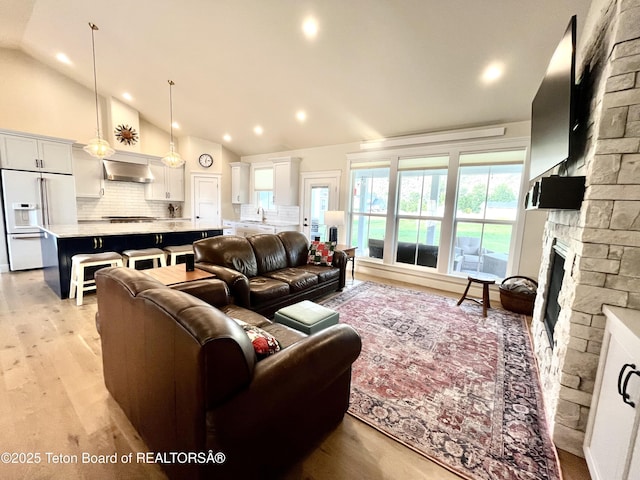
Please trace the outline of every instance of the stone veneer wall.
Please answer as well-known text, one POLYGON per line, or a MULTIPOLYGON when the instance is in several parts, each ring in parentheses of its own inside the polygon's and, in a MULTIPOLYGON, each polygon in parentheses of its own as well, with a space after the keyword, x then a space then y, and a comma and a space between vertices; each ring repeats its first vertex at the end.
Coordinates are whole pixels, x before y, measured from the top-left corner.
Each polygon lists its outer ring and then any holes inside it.
POLYGON ((605 304, 640 309, 640 0, 594 0, 590 14, 594 30, 586 43, 580 43, 583 65, 590 65, 591 73, 588 78, 589 121, 585 162, 577 172, 587 176, 585 198, 580 211, 549 211, 543 238, 543 251, 539 279, 539 293, 533 314, 532 331, 535 351, 539 366, 546 410, 556 447, 583 456, 583 443, 598 363, 605 323, 601 308, 605 304), (565 262, 565 273, 559 299, 561 310, 555 332, 554 349, 550 346, 543 321, 546 288, 554 242, 564 243, 568 250, 565 262))

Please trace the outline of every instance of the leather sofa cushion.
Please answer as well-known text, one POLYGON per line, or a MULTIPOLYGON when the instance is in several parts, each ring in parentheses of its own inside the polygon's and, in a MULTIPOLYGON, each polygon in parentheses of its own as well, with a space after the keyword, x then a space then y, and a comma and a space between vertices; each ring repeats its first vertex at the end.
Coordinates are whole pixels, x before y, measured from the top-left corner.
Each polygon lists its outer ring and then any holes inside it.
POLYGON ((302 269, 307 272, 311 273, 317 276, 319 283, 322 283, 333 280, 339 280, 340 272, 339 268, 329 268, 325 266, 307 265, 298 268, 302 269))
POLYGON ((307 336, 307 335, 285 325, 276 323, 273 323, 269 325, 262 328, 275 337, 276 337, 282 349, 284 349, 292 345, 303 338, 307 336))
POLYGON ((285 268, 273 272, 265 273, 263 276, 284 282, 289 285, 291 292, 298 292, 318 284, 318 276, 314 274, 298 268, 285 268))
POLYGON ((269 234, 259 234, 246 237, 253 248, 257 265, 257 274, 261 275, 288 267, 286 251, 280 239, 277 235, 269 234))
POLYGON ((234 319, 240 320, 254 326, 262 328, 271 324, 272 322, 265 317, 253 311, 234 304, 230 304, 218 308, 228 316, 234 319))
POLYGON ((296 231, 285 231, 277 234, 281 241, 285 249, 289 266, 298 266, 305 265, 308 259, 309 243, 305 235, 301 235, 296 231))
POLYGON ((291 292, 288 284, 284 282, 270 278, 261 276, 251 278, 249 281, 250 295, 251 305, 259 305, 287 295, 291 292))
POLYGON ((233 269, 248 277, 252 277, 258 275, 258 269, 256 259, 253 248, 246 238, 237 236, 219 235, 194 242, 195 263, 204 262, 233 269))

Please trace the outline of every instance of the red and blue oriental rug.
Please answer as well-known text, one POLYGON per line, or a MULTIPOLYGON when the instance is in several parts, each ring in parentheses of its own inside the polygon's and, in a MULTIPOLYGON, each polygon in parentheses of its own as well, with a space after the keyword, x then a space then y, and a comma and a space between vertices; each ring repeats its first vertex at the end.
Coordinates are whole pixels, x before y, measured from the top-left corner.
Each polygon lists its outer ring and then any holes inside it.
POLYGON ((544 414, 537 370, 524 316, 492 308, 484 318, 480 306, 467 302, 457 308, 456 299, 400 288, 365 282, 323 301, 322 305, 340 312, 340 321, 354 326, 362 336, 363 350, 353 367, 350 414, 463 477, 475 480, 556 480, 561 478, 555 448, 550 438, 544 414))

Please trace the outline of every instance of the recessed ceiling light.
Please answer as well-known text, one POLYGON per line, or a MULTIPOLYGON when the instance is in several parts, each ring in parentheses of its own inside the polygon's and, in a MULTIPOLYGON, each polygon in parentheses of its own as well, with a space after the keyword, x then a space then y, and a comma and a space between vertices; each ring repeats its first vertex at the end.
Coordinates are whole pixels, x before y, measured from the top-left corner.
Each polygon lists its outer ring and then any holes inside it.
POLYGON ((178 122, 174 121, 175 122, 172 122, 171 126, 176 129, 180 129, 180 124, 179 126, 178 122))
POLYGON ((302 110, 300 110, 296 113, 296 117, 298 121, 303 122, 306 120, 307 116, 306 117, 306 112, 302 110))
POLYGON ((56 59, 62 63, 69 65, 73 64, 66 54, 60 52, 56 54, 56 59))
POLYGON ((258 125, 254 127, 254 133, 257 135, 262 135, 263 133, 263 128, 259 125, 258 125))
POLYGON ((316 38, 318 31, 318 24, 315 18, 309 17, 303 21, 302 28, 303 32, 306 38, 310 40, 316 38))
POLYGON ((128 101, 132 101, 133 99, 133 97, 128 92, 124 92, 122 95, 123 98, 128 101))
POLYGON ((224 141, 229 142, 233 139, 232 138, 229 134, 225 134, 223 137, 224 141))
POLYGON ((504 70, 502 64, 495 63, 488 66, 484 71, 482 75, 482 80, 486 83, 491 83, 495 81, 500 78, 503 74, 504 70))

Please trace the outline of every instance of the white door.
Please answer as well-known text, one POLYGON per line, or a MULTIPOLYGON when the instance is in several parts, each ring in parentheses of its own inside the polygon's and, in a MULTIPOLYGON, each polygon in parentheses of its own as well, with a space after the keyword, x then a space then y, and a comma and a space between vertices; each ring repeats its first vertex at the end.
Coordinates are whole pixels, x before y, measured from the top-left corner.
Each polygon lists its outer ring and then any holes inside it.
POLYGON ((326 225, 324 225, 324 212, 328 210, 338 210, 339 204, 338 187, 340 183, 340 171, 332 171, 330 172, 315 172, 302 175, 303 195, 302 215, 303 219, 303 233, 311 240, 317 239, 324 241, 328 239, 328 233, 326 225))
POLYGON ((220 206, 220 201, 219 176, 205 175, 192 175, 193 208, 194 220, 202 222, 213 223, 221 225, 220 206))

